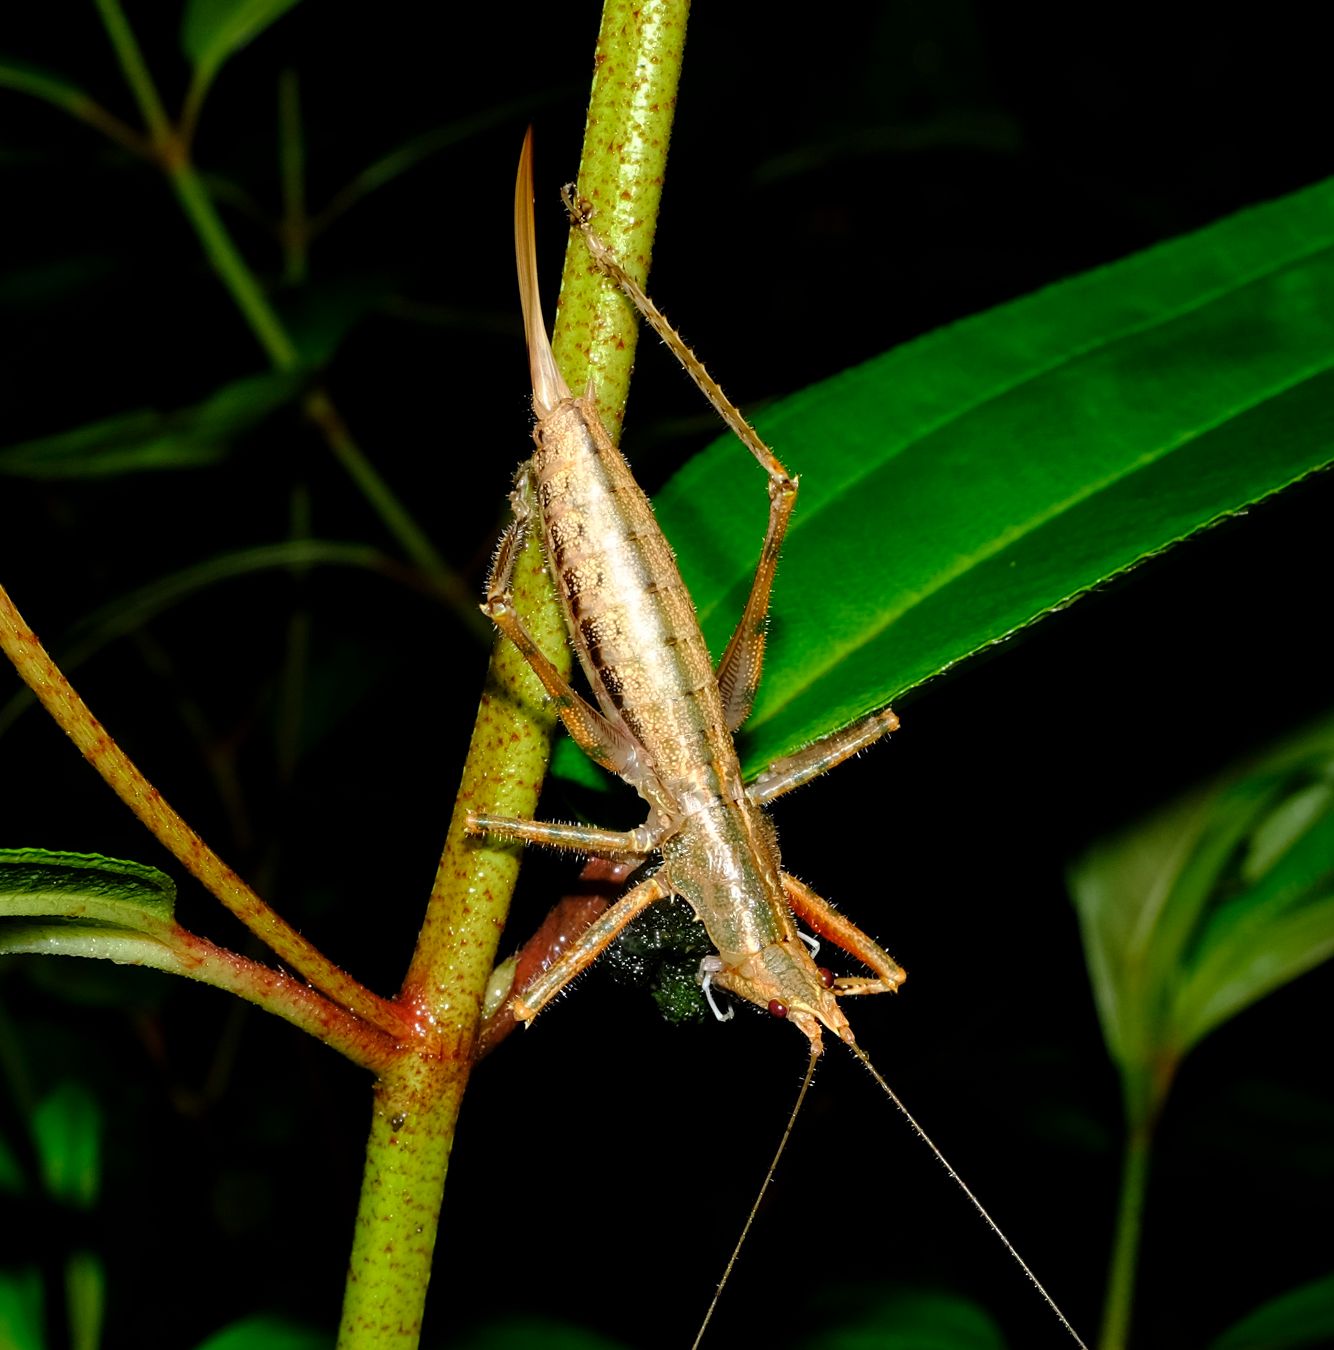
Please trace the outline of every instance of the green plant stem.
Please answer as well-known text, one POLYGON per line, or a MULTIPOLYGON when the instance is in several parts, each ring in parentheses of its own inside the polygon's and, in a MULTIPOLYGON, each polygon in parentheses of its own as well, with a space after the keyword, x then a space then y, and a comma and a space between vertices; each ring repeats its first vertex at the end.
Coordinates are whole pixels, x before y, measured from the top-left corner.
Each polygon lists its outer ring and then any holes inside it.
MULTIPOLYGON (((400 998, 406 1008, 415 1008, 422 1026, 434 1026, 441 1040, 438 1057, 404 1057, 378 1080, 338 1343, 342 1350, 406 1350, 417 1345, 443 1189, 457 1117, 470 1072, 480 1003, 519 866, 518 849, 485 849, 464 834, 465 808, 531 816, 546 765, 556 718, 516 649, 499 647, 493 653, 460 790, 417 951, 400 998)), ((569 665, 561 617, 535 540, 523 554, 515 579, 515 599, 542 647, 569 665)))
POLYGON ((175 133, 147 67, 141 50, 118 0, 95 0, 102 21, 114 48, 117 58, 147 126, 155 151, 160 155, 168 155, 175 140, 175 133))
MULTIPOLYGON (((669 0, 636 8, 629 4, 607 3, 598 39, 595 81, 589 105, 577 184, 578 194, 593 205, 597 233, 641 286, 646 282, 654 240, 689 9, 688 0, 669 0), (627 43, 615 24, 628 25, 637 40, 627 43)), ((581 239, 571 234, 567 247, 552 348, 569 388, 582 393, 591 377, 599 408, 614 440, 618 443, 640 331, 632 303, 596 270, 581 239)), ((543 217, 539 209, 536 224, 541 238, 543 217)))
POLYGON ((184 212, 194 229, 212 266, 236 304, 274 367, 281 372, 296 371, 301 365, 300 355, 255 275, 236 247, 221 220, 196 170, 188 162, 167 165, 171 185, 184 212))
POLYGON ((306 416, 319 427, 336 458, 404 550, 430 579, 433 589, 450 607, 465 629, 480 636, 489 636, 488 627, 481 615, 476 597, 439 555, 425 533, 367 459, 348 429, 332 400, 322 388, 316 387, 307 394, 303 406, 306 416))
MULTIPOLYGON (((168 166, 172 186, 210 261, 275 368, 286 373, 300 367, 301 357, 259 282, 227 232, 197 172, 187 163, 168 166)), ((424 532, 364 454, 324 389, 314 388, 306 396, 302 405, 308 418, 321 430, 330 449, 389 531, 418 566, 431 577, 441 595, 452 600, 459 614, 474 624, 477 618, 475 602, 460 599, 465 589, 424 532)))
POLYGON ((152 158, 152 148, 143 136, 116 117, 82 90, 62 80, 0 61, 0 87, 27 94, 47 102, 86 124, 139 157, 152 158))
POLYGON ((1098 1346, 1100 1350, 1124 1350, 1128 1343, 1138 1255, 1142 1231, 1153 1135, 1153 1123, 1147 1120, 1128 1125, 1119 1196, 1118 1211, 1098 1346))
MULTIPOLYGON (((469 838, 463 829, 467 811, 533 816, 556 720, 527 666, 508 643, 495 648, 462 780, 425 920, 401 996, 437 1028, 442 1048, 439 1060, 405 1058, 379 1081, 339 1337, 339 1350, 404 1350, 417 1345, 436 1236, 438 1209, 458 1115, 472 1061, 482 1001, 518 869, 518 850, 469 838)), ((679 75, 688 7, 684 0, 608 0, 604 7, 580 176, 580 190, 592 200, 606 202, 614 184, 620 206, 598 220, 603 239, 642 276, 647 268, 679 75)), ((582 389, 592 369, 603 416, 615 435, 626 400, 636 329, 618 295, 586 261, 568 264, 553 344, 570 387, 582 389)), ((515 604, 527 627, 553 660, 570 661, 563 623, 535 540, 530 542, 515 571, 515 604)))
MULTIPOLYGON (((301 368, 301 356, 260 283, 228 233, 189 155, 189 131, 178 130, 169 119, 118 0, 95 0, 125 76, 144 116, 157 158, 208 259, 275 368, 286 373, 301 368)), ((334 453, 400 546, 432 579, 442 597, 458 596, 463 588, 425 534, 368 460, 337 414, 327 394, 317 388, 307 395, 304 406, 308 417, 324 432, 334 453), (336 441, 330 428, 337 428, 336 441)), ((472 601, 457 610, 467 623, 476 618, 472 601)))

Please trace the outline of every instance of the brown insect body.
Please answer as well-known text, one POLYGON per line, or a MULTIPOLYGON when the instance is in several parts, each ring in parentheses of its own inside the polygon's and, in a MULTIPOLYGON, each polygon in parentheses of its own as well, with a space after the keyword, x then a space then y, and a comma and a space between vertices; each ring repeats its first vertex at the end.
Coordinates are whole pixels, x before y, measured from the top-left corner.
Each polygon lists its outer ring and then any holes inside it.
POLYGON ((717 948, 723 968, 714 974, 714 983, 765 1008, 777 998, 812 1040, 820 1034, 807 1021, 812 1016, 846 1040, 852 1037, 846 1020, 800 938, 784 892, 774 831, 746 791, 711 661, 689 596, 651 507, 587 399, 568 399, 539 421, 533 464, 547 548, 579 657, 607 720, 620 723, 643 753, 645 768, 630 766, 626 775, 652 808, 646 828, 664 858, 660 874, 670 890, 690 903, 717 948))
MULTIPOLYGON (((589 228, 587 215, 567 192, 566 203, 597 267, 624 291, 769 475, 770 517, 761 556, 741 618, 716 671, 671 550, 644 495, 602 424, 593 398, 572 396, 555 363, 540 313, 533 237, 530 135, 521 158, 515 198, 516 248, 533 387, 535 455, 520 471, 513 498, 516 516, 497 553, 484 610, 516 645, 557 705, 567 730, 593 759, 634 786, 650 807, 646 824, 627 832, 480 815, 469 816, 469 829, 603 856, 620 864, 657 855, 661 864, 599 915, 553 963, 509 1001, 515 1018, 528 1021, 606 948, 638 913, 673 894, 689 902, 718 952, 700 967, 706 996, 713 985, 796 1023, 810 1043, 809 1065, 788 1125, 726 1271, 731 1270, 806 1094, 827 1029, 846 1042, 1022 1268, 1081 1350, 1085 1344, 998 1226, 858 1046, 838 1001, 841 996, 894 992, 906 975, 885 951, 814 892, 782 870, 775 833, 763 810, 765 803, 809 781, 898 727, 896 715, 886 708, 771 765, 746 785, 731 737, 748 714, 760 679, 769 596, 780 548, 796 497, 796 484, 644 293, 589 228), (598 702, 595 708, 575 692, 533 641, 512 607, 509 582, 527 529, 540 528, 573 648, 598 702), (816 964, 797 929, 797 918, 869 967, 871 976, 836 977, 816 964)), ((718 1300, 716 1294, 694 1344, 698 1345, 718 1300)))
MULTIPOLYGON (((761 804, 837 762, 898 724, 887 710, 768 770, 759 789, 744 783, 731 735, 748 711, 759 679, 769 587, 797 486, 770 452, 747 441, 770 473, 770 532, 747 609, 716 673, 672 552, 625 460, 606 432, 591 396, 573 397, 554 363, 538 300, 533 236, 530 144, 526 141, 516 189, 516 243, 537 421, 534 457, 521 471, 515 494, 516 521, 500 550, 484 608, 522 651, 559 705, 566 727, 592 758, 629 782, 651 807, 646 824, 626 834, 487 817, 474 817, 471 828, 591 852, 661 856, 659 868, 614 905, 556 965, 514 1001, 515 1016, 529 1019, 648 905, 673 894, 688 900, 719 953, 704 966, 711 984, 796 1022, 818 1053, 822 1026, 850 1044, 855 1038, 838 1003, 839 994, 892 991, 905 975, 884 951, 781 869, 775 834, 761 804), (531 525, 540 528, 574 648, 597 701, 595 710, 566 685, 529 638, 509 604, 509 577, 520 540, 531 525), (797 929, 794 907, 814 930, 850 950, 875 971, 876 979, 835 980, 815 963, 797 929)), ((579 220, 599 267, 620 272, 579 220)))

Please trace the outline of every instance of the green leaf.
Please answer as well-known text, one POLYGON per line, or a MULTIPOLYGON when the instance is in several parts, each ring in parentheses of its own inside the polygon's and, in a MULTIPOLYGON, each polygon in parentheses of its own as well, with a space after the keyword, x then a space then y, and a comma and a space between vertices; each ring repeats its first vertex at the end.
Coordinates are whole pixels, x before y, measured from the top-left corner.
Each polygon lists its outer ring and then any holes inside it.
POLYGON ((298 0, 189 0, 182 18, 180 39, 183 52, 196 66, 196 84, 207 85, 222 65, 295 5, 298 0))
POLYGON ((215 463, 227 453, 234 441, 289 402, 301 386, 301 377, 288 374, 265 374, 227 383, 198 405, 165 413, 149 409, 119 414, 52 435, 0 448, 0 474, 33 479, 100 478, 142 471, 192 469, 215 463))
POLYGON ((284 297, 282 316, 284 324, 305 365, 311 369, 324 367, 330 362, 348 333, 369 314, 383 306, 386 298, 394 288, 388 274, 364 273, 318 284, 306 284, 295 294, 284 297))
POLYGON ((512 1316, 490 1322, 451 1342, 452 1350, 526 1350, 537 1345, 546 1350, 622 1350, 621 1344, 610 1340, 592 1331, 555 1320, 535 1317, 512 1316))
POLYGON ((550 769, 551 776, 562 781, 567 787, 605 794, 610 790, 614 780, 607 771, 594 764, 569 736, 564 736, 554 745, 550 769))
POLYGON ((83 954, 118 959, 134 959, 125 955, 140 948, 146 938, 153 944, 172 930, 175 888, 171 878, 151 867, 98 855, 56 852, 34 849, 0 849, 0 954, 39 950, 70 951, 72 943, 83 954), (14 922, 37 919, 39 923, 14 922))
POLYGON ((1334 1342, 1334 1276, 1327 1276, 1288 1292, 1261 1306, 1212 1342, 1209 1350, 1293 1350, 1297 1347, 1328 1345, 1334 1342))
POLYGON ((118 275, 116 259, 108 255, 89 253, 70 256, 43 263, 30 262, 24 266, 0 275, 0 304, 6 308, 31 312, 44 312, 59 304, 76 304, 98 285, 118 275))
POLYGON ((45 1344, 43 1326, 43 1292, 41 1274, 36 1267, 26 1267, 19 1270, 0 1270, 0 1345, 9 1350, 42 1350, 45 1344))
MULTIPOLYGON (((745 744, 750 770, 895 698, 1162 549, 1300 479, 1334 457, 1334 184, 1333 180, 916 340, 777 404, 756 422, 802 485, 775 590, 769 657, 745 744)), ((767 503, 763 476, 744 449, 728 438, 685 466, 655 502, 715 654, 721 652, 742 608, 763 535, 767 503)))
POLYGON ((198 1345, 197 1350, 329 1350, 333 1343, 333 1337, 297 1323, 273 1315, 256 1315, 242 1319, 211 1335, 198 1345))
POLYGON ((20 1194, 25 1189, 26 1181, 21 1163, 18 1157, 4 1137, 0 1134, 0 1195, 11 1194, 20 1194))
POLYGON ((53 1197, 77 1209, 91 1209, 96 1199, 100 1182, 101 1113, 97 1102, 82 1084, 67 1080, 60 1084, 37 1105, 32 1118, 33 1133, 46 1190, 53 1197))
POLYGON ((945 1291, 871 1288, 840 1289, 820 1319, 820 1333, 799 1343, 803 1350, 874 1350, 892 1345, 895 1350, 1005 1350, 1005 1340, 998 1326, 983 1308, 966 1298, 945 1291))
POLYGON ((1178 1062, 1204 1035, 1260 998, 1334 955, 1334 718, 1329 718, 1183 796, 1134 826, 1096 844, 1071 868, 1070 879, 1105 1039, 1123 1074, 1134 1119, 1158 1106, 1178 1062))

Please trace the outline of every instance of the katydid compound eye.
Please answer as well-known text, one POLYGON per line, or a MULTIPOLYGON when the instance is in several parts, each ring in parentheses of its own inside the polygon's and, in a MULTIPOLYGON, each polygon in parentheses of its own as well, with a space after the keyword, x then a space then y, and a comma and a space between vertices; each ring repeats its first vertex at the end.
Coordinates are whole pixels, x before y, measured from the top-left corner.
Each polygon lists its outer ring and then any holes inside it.
POLYGON ((768 1005, 768 1010, 773 1017, 782 1018, 787 1017, 789 1011, 787 1005, 777 999, 772 999, 768 1005))
POLYGON ((826 967, 818 967, 817 973, 824 988, 829 989, 833 987, 835 981, 835 977, 833 971, 826 967))

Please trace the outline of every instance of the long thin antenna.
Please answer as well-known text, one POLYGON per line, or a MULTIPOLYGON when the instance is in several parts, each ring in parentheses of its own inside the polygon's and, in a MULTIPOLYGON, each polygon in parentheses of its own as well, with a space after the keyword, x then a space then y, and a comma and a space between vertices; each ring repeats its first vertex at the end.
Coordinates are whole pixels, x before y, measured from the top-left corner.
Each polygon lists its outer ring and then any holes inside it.
POLYGON ((698 1350, 743 1247, 784 1152, 812 1081, 820 1051, 813 1045, 804 1078, 780 1141, 711 1301, 690 1350, 698 1350))
POLYGON ((989 1213, 876 1068, 864 1050, 855 1043, 848 1043, 848 1048, 863 1065, 920 1139, 924 1142, 952 1179, 963 1192, 977 1212, 1003 1245, 1053 1312, 1065 1330, 1081 1350, 1088 1350, 1087 1346, 1054 1300, 989 1213))

